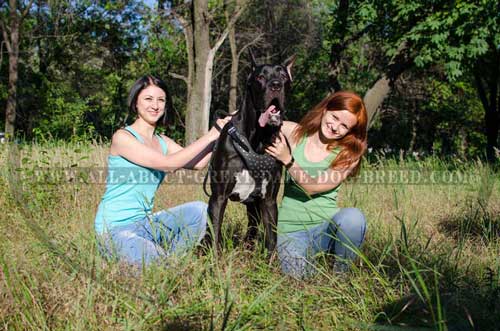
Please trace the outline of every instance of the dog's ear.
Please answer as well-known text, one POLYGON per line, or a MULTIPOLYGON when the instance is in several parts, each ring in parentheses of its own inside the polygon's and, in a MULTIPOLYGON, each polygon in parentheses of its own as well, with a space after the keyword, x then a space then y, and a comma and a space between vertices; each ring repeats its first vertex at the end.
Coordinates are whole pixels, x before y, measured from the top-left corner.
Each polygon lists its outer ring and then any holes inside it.
POLYGON ((296 54, 294 54, 288 58, 284 61, 283 66, 285 67, 290 78, 290 80, 294 80, 292 78, 291 69, 296 59, 296 54))
POLYGON ((251 48, 249 46, 248 50, 251 62, 252 70, 253 72, 257 66, 256 62, 255 57, 251 48))

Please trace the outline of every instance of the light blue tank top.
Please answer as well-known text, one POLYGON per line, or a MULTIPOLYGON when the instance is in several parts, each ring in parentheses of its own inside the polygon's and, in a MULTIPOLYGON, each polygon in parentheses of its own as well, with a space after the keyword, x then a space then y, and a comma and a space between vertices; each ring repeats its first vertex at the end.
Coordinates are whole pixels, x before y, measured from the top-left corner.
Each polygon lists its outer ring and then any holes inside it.
MULTIPOLYGON (((99 235, 115 227, 129 224, 144 218, 152 213, 155 193, 165 176, 165 172, 158 170, 144 167, 131 162, 120 156, 108 155, 108 170, 106 182, 106 190, 98 208, 95 220, 95 230, 99 235)), ((140 135, 129 126, 123 128, 133 134, 142 144, 144 142, 140 135)), ((165 141, 158 135, 156 135, 160 143, 164 155, 167 155, 167 146, 165 141)))

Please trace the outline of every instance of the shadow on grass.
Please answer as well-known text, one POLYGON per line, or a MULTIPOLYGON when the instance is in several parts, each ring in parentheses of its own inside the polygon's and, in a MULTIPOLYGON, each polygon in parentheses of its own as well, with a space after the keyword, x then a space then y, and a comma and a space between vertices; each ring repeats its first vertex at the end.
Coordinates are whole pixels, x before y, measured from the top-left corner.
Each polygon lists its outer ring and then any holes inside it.
MULTIPOLYGON (((469 245, 493 245, 498 248, 498 237, 500 233, 500 220, 499 213, 491 209, 482 208, 477 204, 467 205, 461 212, 439 219, 438 227, 442 233, 456 240, 451 242, 425 240, 421 231, 410 231, 401 219, 401 236, 393 241, 381 244, 391 247, 391 252, 379 265, 391 283, 399 286, 404 296, 392 302, 383 305, 375 321, 376 325, 368 328, 375 330, 419 330, 425 328, 432 330, 499 330, 500 320, 500 267, 498 263, 487 265, 480 263, 480 257, 473 255, 476 249, 463 251, 469 245)), ((376 260, 377 249, 368 253, 376 260)))
MULTIPOLYGON (((424 328, 431 330, 497 330, 500 323, 500 293, 498 284, 487 284, 487 280, 479 281, 471 278, 462 280, 460 285, 445 281, 440 284, 439 295, 439 301, 433 300, 430 305, 419 298, 415 292, 398 300, 385 305, 375 322, 381 327, 392 326, 386 330, 398 330, 398 327, 405 330, 424 328), (431 310, 442 310, 442 326, 433 322, 431 310)), ((435 288, 430 296, 437 298, 435 288)), ((378 327, 373 330, 384 330, 378 327)))
POLYGON ((458 241, 461 241, 471 239, 483 239, 487 244, 499 237, 500 237, 500 210, 496 210, 492 207, 489 208, 480 203, 468 203, 462 212, 444 216, 438 223, 440 231, 458 241))
POLYGON ((161 331, 187 331, 202 330, 203 326, 201 322, 199 321, 182 320, 178 319, 180 320, 171 321, 167 321, 163 323, 161 327, 156 330, 161 331))

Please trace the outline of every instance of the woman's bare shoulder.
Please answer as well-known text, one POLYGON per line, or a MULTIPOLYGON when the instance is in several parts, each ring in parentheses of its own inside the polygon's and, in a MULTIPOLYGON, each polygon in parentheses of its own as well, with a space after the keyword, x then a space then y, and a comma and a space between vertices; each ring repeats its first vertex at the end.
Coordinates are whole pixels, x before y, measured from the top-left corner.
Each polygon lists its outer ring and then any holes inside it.
POLYGON ((118 153, 118 149, 124 146, 130 145, 130 144, 134 142, 134 138, 132 134, 123 128, 121 128, 114 132, 114 133, 111 140, 110 153, 112 155, 117 155, 118 153))
POLYGON ((299 125, 298 123, 290 121, 284 121, 282 126, 282 130, 283 132, 287 138, 290 138, 290 136, 293 132, 299 125))

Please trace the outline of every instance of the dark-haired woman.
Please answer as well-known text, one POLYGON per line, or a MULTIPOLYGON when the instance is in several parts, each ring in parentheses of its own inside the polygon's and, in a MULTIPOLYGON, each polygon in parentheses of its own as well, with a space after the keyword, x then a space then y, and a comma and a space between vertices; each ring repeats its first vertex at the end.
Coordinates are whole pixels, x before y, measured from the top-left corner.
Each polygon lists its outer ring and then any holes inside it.
MULTIPOLYGON (((184 252, 198 243, 205 234, 207 219, 206 204, 198 201, 188 203, 166 210, 153 213, 154 196, 166 173, 182 168, 201 169, 207 165, 210 157, 210 145, 219 137, 219 132, 214 128, 192 144, 184 148, 166 136, 154 133, 158 124, 164 124, 169 110, 167 106, 168 91, 164 82, 158 78, 149 75, 138 79, 131 88, 128 101, 130 111, 136 115, 135 121, 130 125, 116 131, 113 135, 108 160, 108 173, 105 193, 99 205, 95 220, 95 229, 99 237, 104 253, 133 264, 139 265, 146 264, 167 256, 184 252)), ((219 127, 223 127, 229 118, 217 120, 219 127)))
POLYGON ((283 272, 298 278, 307 276, 314 272, 314 256, 322 252, 333 253, 335 257, 334 270, 341 272, 348 271, 350 261, 356 257, 357 250, 363 242, 366 228, 366 221, 362 212, 356 208, 338 208, 337 203, 337 193, 342 182, 359 171, 361 159, 366 149, 367 129, 367 114, 362 99, 354 93, 342 91, 328 96, 303 117, 300 123, 284 122, 280 138, 272 146, 268 147, 267 152, 282 162, 287 168, 284 194, 278 215, 278 254, 283 272), (285 141, 285 136, 290 143, 291 153, 285 141))

